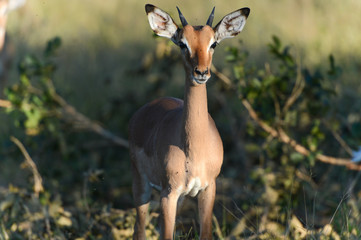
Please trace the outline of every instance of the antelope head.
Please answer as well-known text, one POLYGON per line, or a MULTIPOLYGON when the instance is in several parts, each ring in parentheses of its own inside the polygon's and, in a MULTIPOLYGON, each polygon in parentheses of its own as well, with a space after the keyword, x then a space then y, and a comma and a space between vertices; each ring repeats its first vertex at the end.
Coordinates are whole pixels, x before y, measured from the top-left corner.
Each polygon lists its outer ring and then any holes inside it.
POLYGON ((170 39, 181 49, 182 57, 188 79, 190 79, 194 85, 205 84, 211 75, 210 70, 212 62, 212 58, 215 47, 225 38, 232 38, 241 32, 246 22, 246 20, 250 12, 250 8, 243 8, 235 11, 227 15, 214 27, 212 27, 215 7, 212 11, 205 25, 203 26, 190 26, 177 6, 177 8, 183 28, 179 28, 169 14, 158 8, 148 3, 145 8, 151 28, 159 36, 165 37, 170 39))

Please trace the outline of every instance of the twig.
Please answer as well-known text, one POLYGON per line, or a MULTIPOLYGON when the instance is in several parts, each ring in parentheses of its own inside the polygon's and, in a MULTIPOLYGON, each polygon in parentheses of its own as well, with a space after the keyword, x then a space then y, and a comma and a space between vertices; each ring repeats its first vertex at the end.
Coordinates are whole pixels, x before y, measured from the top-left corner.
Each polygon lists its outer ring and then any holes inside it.
POLYGON ((129 148, 129 144, 128 141, 115 135, 109 131, 105 129, 99 124, 91 120, 84 115, 78 112, 74 107, 70 105, 59 95, 55 93, 53 96, 53 100, 59 104, 62 108, 62 116, 65 120, 69 118, 83 128, 83 129, 94 132, 114 143, 122 147, 129 148))
POLYGON ((293 89, 291 94, 287 100, 282 111, 284 115, 289 109, 296 101, 303 91, 303 90, 305 86, 305 82, 303 78, 302 79, 301 69, 302 68, 298 67, 297 72, 296 81, 293 89))
MULTIPOLYGON (((274 137, 279 139, 280 141, 289 145, 296 151, 301 154, 305 156, 311 156, 311 151, 299 144, 293 139, 288 136, 282 128, 275 129, 266 123, 261 119, 259 117, 247 99, 241 98, 242 103, 244 107, 248 110, 250 117, 265 131, 274 137)), ((356 164, 350 161, 352 159, 338 158, 328 156, 321 154, 316 154, 315 158, 320 161, 329 164, 344 166, 351 170, 361 171, 361 165, 356 164)), ((223 74, 220 78, 217 71, 213 73, 219 77, 227 86, 232 82, 229 78, 223 74)))
POLYGON ((275 121, 278 125, 279 124, 282 118, 281 113, 281 107, 279 102, 277 98, 274 94, 272 94, 272 98, 274 103, 275 113, 275 121))
POLYGON ((318 187, 316 183, 314 182, 312 178, 301 171, 297 169, 295 173, 296 176, 300 179, 307 182, 311 185, 313 189, 317 189, 318 187))
POLYGON ((332 127, 325 121, 323 122, 326 126, 331 132, 334 137, 344 149, 346 152, 352 156, 353 155, 352 150, 348 144, 343 140, 339 133, 332 129, 332 127))
POLYGON ((11 106, 11 102, 7 100, 4 100, 0 99, 0 107, 5 108, 10 108, 11 106))
POLYGON ((30 168, 33 174, 34 178, 34 191, 37 197, 39 194, 39 193, 44 191, 44 189, 42 183, 42 179, 41 175, 40 175, 36 165, 30 156, 22 143, 16 138, 12 136, 11 135, 10 139, 12 142, 16 144, 22 153, 25 158, 25 160, 27 164, 30 168))
POLYGON ((84 115, 76 111, 74 107, 71 106, 66 103, 65 105, 62 105, 62 115, 63 119, 65 119, 71 122, 75 125, 75 124, 82 128, 82 129, 94 132, 108 140, 122 147, 128 148, 129 144, 127 140, 121 138, 115 135, 109 131, 105 129, 99 124, 93 121, 92 121, 84 115))
MULTIPOLYGON (((115 135, 111 132, 105 129, 99 124, 91 120, 87 117, 79 112, 72 106, 67 103, 62 97, 57 94, 53 94, 53 100, 61 106, 60 115, 62 119, 80 127, 84 130, 90 131, 94 132, 117 145, 122 147, 129 148, 129 144, 128 141, 115 135)), ((10 108, 12 105, 10 101, 0 99, 0 107, 6 108, 10 108)))
MULTIPOLYGON (((250 104, 246 99, 242 99, 242 102, 250 114, 253 120, 257 122, 263 129, 274 137, 277 137, 281 141, 289 145, 294 148, 294 150, 305 156, 311 156, 311 151, 299 144, 293 139, 286 134, 282 128, 280 128, 277 130, 271 127, 260 119, 250 104)), ((314 157, 318 160, 325 163, 336 165, 345 166, 351 170, 357 170, 357 171, 361 170, 361 165, 355 164, 349 159, 341 158, 337 158, 320 154, 318 154, 314 157)))
POLYGON ((226 84, 226 86, 230 88, 231 86, 232 88, 232 81, 225 75, 221 72, 217 70, 215 66, 212 63, 211 70, 221 81, 222 79, 222 82, 226 84))

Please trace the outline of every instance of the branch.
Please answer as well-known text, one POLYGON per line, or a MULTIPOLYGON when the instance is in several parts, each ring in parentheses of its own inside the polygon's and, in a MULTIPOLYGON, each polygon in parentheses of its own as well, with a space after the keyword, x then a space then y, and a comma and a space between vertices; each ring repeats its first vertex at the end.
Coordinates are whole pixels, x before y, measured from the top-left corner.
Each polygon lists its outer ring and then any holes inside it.
POLYGON ((75 124, 79 127, 85 130, 91 131, 96 133, 106 139, 121 147, 129 148, 129 144, 128 141, 115 135, 111 132, 105 129, 99 124, 89 119, 89 118, 82 114, 77 111, 74 107, 70 105, 60 96, 56 94, 52 97, 54 97, 54 101, 56 102, 62 107, 61 112, 61 117, 65 120, 72 123, 74 126, 75 124))
POLYGON ((218 78, 222 80, 223 84, 224 82, 225 84, 228 88, 231 88, 232 87, 232 83, 230 79, 225 75, 222 72, 218 71, 216 67, 212 64, 211 66, 211 70, 218 78))
POLYGON ((303 78, 302 79, 301 68, 299 67, 297 68, 297 72, 296 81, 294 87, 290 96, 287 100, 282 110, 284 114, 286 113, 291 106, 295 103, 298 98, 302 93, 305 86, 305 82, 303 78))
MULTIPOLYGON (((305 156, 311 156, 311 151, 296 142, 294 139, 290 138, 282 128, 275 129, 266 123, 261 119, 259 117, 247 99, 242 98, 242 103, 249 113, 250 117, 265 131, 271 135, 272 137, 277 138, 282 142, 289 145, 296 151, 301 154, 305 156)), ((327 156, 322 154, 318 154, 314 157, 318 160, 325 163, 335 165, 344 166, 351 170, 355 170, 360 171, 361 169, 361 165, 356 164, 350 161, 352 159, 338 158, 327 156)), ((221 77, 218 76, 219 72, 212 72, 230 88, 231 81, 228 77, 223 74, 222 73, 221 77)), ((299 95, 297 93, 295 96, 299 95)))
POLYGON ((11 106, 11 102, 7 100, 4 100, 0 99, 0 107, 5 108, 10 108, 11 106))
POLYGON ((31 158, 24 146, 18 139, 12 136, 11 135, 10 139, 13 143, 17 145, 20 150, 25 158, 25 161, 26 163, 29 167, 33 174, 34 178, 34 191, 37 197, 39 194, 39 193, 44 191, 44 189, 42 183, 42 179, 41 175, 40 175, 36 165, 32 159, 31 158))
MULTIPOLYGON (((67 103, 62 97, 55 93, 53 96, 53 100, 61 106, 60 114, 60 118, 74 125, 77 125, 84 130, 91 131, 99 135, 117 145, 122 147, 129 148, 129 144, 128 141, 115 135, 111 132, 105 129, 99 124, 91 120, 87 117, 79 112, 72 106, 67 103)), ((10 108, 12 105, 10 101, 6 100, 0 100, 0 107, 6 108, 10 108)))
POLYGON ((353 151, 352 150, 345 141, 346 140, 343 140, 339 133, 338 133, 334 130, 332 128, 328 123, 329 122, 323 121, 323 123, 331 132, 334 137, 344 149, 346 152, 352 156, 353 155, 353 151))

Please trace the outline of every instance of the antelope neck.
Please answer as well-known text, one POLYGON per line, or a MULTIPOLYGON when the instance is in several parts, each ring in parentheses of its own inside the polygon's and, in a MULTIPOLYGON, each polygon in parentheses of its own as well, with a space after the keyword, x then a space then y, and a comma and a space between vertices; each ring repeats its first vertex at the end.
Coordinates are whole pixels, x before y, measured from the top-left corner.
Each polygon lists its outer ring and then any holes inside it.
POLYGON ((207 136, 209 124, 208 113, 206 84, 197 85, 193 85, 191 79, 186 79, 185 87, 184 102, 184 106, 182 120, 182 131, 183 129, 182 139, 184 146, 185 154, 192 159, 195 158, 194 152, 199 152, 203 150, 207 140, 207 136))

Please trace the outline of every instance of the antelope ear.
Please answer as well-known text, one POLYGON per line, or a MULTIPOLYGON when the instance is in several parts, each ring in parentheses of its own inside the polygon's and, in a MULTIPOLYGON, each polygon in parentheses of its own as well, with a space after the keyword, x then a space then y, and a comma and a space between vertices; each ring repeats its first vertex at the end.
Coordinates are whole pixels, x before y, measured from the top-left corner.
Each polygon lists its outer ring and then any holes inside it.
POLYGON ((170 16, 170 15, 155 6, 150 4, 145 4, 145 8, 150 26, 155 33, 159 36, 165 37, 173 40, 176 33, 178 29, 178 27, 170 16))
POLYGON ((250 8, 243 8, 235 11, 227 15, 214 27, 215 35, 215 39, 218 43, 224 39, 229 38, 231 38, 235 36, 241 32, 246 22, 246 20, 250 12, 250 8))

